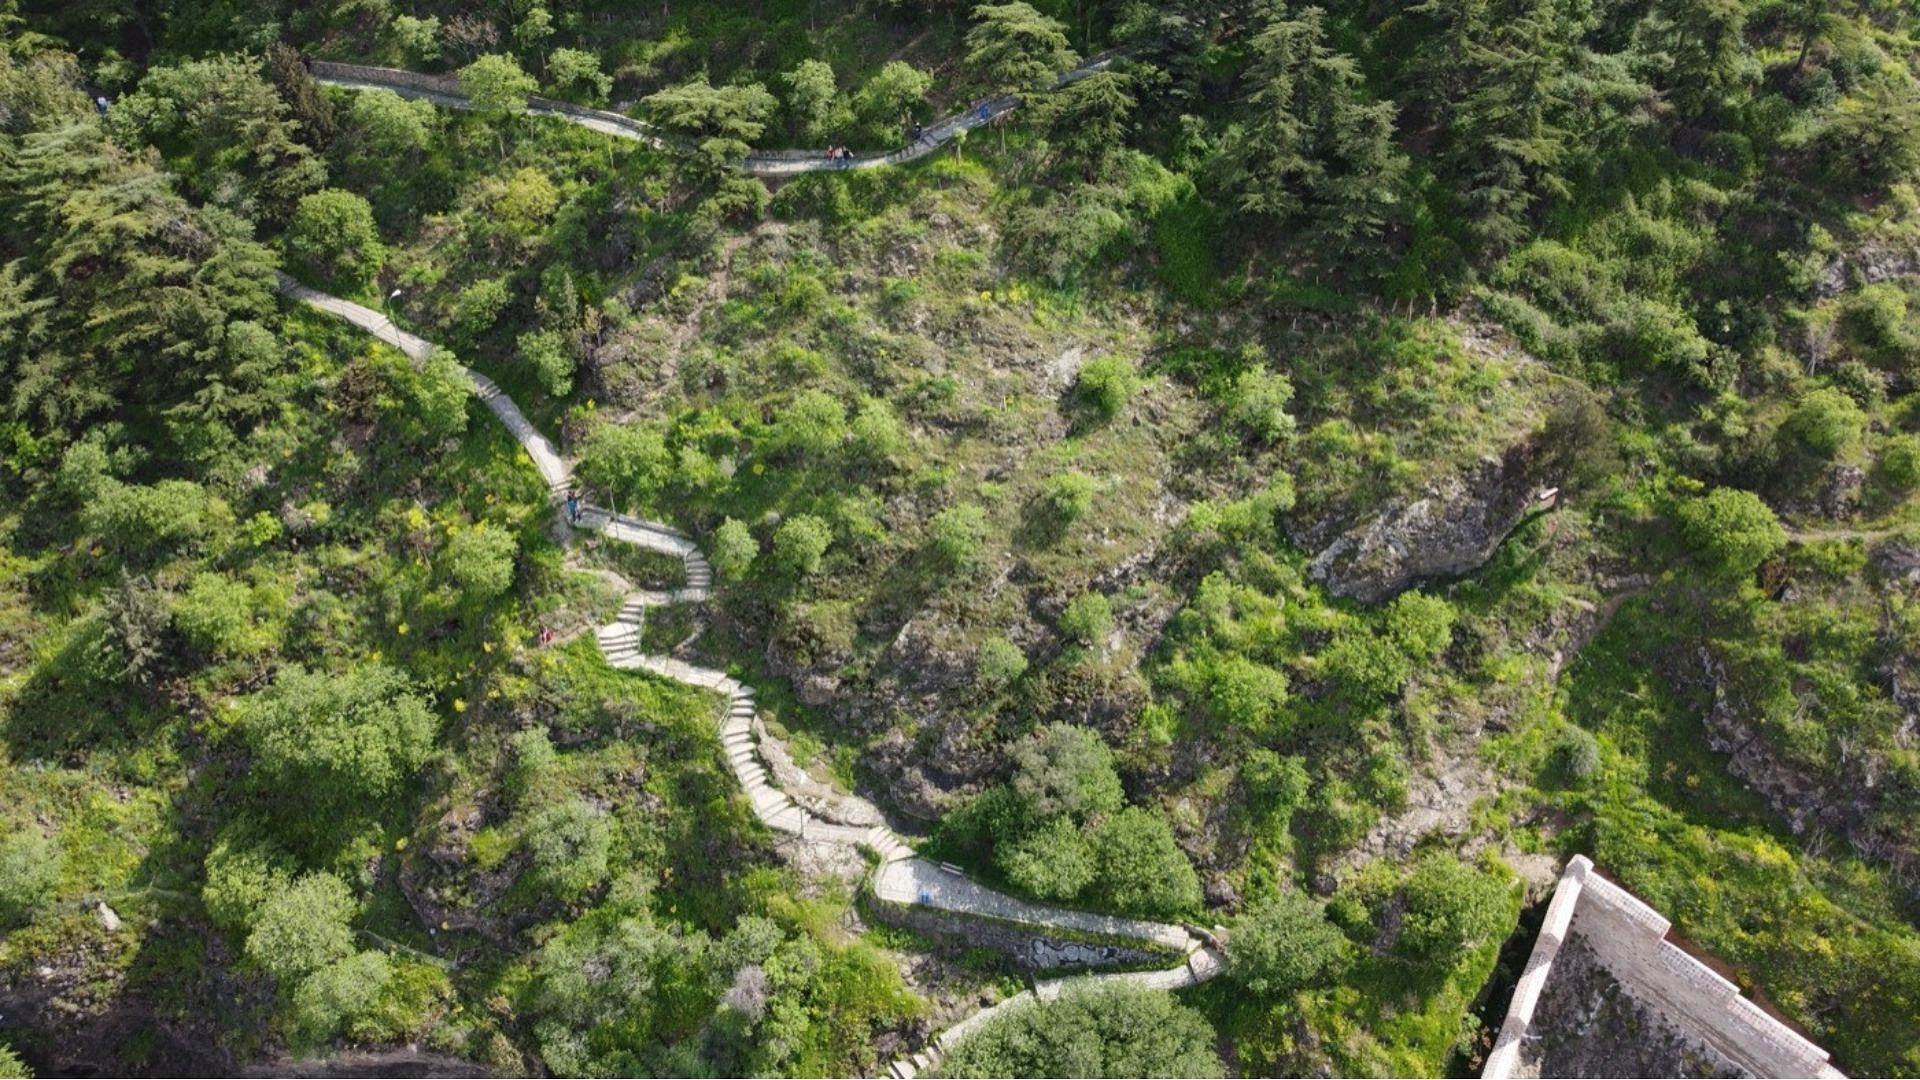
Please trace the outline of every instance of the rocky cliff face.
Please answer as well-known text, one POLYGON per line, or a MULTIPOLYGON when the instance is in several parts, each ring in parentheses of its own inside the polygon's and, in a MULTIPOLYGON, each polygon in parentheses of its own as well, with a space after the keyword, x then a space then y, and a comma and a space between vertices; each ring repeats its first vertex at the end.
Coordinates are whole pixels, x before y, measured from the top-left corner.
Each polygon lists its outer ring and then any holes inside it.
MULTIPOLYGON (((1538 496, 1543 489, 1537 457, 1530 443, 1519 443, 1499 456, 1487 456, 1454 474, 1435 481, 1417 496, 1390 501, 1372 516, 1347 526, 1322 547, 1310 562, 1308 574, 1335 594, 1370 604, 1382 602, 1424 581, 1461 575, 1482 566, 1506 536, 1532 510, 1542 505, 1538 496)), ((1316 548, 1315 538, 1333 531, 1324 520, 1295 530, 1295 539, 1316 548)))

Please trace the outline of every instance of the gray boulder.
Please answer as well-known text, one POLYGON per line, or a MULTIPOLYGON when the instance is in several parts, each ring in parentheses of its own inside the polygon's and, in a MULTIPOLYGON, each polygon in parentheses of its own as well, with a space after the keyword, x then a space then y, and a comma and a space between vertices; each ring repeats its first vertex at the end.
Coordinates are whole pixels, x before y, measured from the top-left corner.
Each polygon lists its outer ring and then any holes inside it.
POLYGON ((1313 557, 1307 573, 1334 594, 1370 604, 1381 603, 1424 581, 1461 575, 1482 566, 1512 529, 1531 512, 1552 504, 1541 496, 1552 487, 1539 483, 1533 446, 1522 442, 1497 457, 1489 455, 1453 475, 1436 480, 1417 496, 1390 500, 1375 515, 1344 530, 1313 557))

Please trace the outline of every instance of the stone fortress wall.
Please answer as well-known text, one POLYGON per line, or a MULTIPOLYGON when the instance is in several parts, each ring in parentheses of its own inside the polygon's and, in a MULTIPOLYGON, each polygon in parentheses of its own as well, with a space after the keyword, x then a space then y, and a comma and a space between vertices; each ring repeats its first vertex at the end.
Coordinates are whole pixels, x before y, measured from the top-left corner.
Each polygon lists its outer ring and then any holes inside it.
POLYGON ((1600 876, 1587 856, 1575 856, 1564 871, 1483 1073, 1483 1080, 1504 1080, 1524 1074, 1523 1053, 1541 996, 1553 974, 1554 961, 1563 943, 1574 933, 1586 941, 1622 987, 1651 1010, 1755 1077, 1844 1077, 1830 1065, 1828 1053, 1742 995, 1739 988, 1667 938, 1671 923, 1639 898, 1600 876))

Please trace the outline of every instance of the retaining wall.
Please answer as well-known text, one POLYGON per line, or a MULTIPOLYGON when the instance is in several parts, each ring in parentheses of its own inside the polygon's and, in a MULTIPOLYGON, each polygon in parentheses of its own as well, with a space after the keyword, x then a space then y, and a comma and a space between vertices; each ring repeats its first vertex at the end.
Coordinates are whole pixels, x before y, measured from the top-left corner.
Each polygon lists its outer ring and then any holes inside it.
POLYGON ((1840 1077, 1824 1051, 1742 995, 1738 987, 1667 939, 1671 922, 1631 893, 1599 876, 1586 856, 1575 856, 1564 871, 1483 1073, 1483 1080, 1506 1080, 1517 1075, 1524 1043, 1561 946, 1571 932, 1579 932, 1611 974, 1641 1002, 1757 1077, 1840 1077))

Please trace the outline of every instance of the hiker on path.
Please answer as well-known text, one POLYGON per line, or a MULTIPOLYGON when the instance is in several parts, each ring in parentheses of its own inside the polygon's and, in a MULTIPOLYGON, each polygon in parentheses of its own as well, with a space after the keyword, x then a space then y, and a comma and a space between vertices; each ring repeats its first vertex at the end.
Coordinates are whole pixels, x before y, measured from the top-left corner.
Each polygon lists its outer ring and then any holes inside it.
POLYGON ((103 94, 94 99, 95 106, 100 116, 104 117, 108 115, 108 100, 103 94))
POLYGON ((984 101, 979 107, 977 115, 980 122, 987 122, 990 118, 990 103, 984 101))
POLYGON ((925 131, 922 124, 915 122, 912 128, 912 144, 918 145, 925 137, 925 131))
POLYGON ((570 486, 566 494, 565 505, 569 524, 578 524, 580 519, 580 502, 578 489, 570 486))

